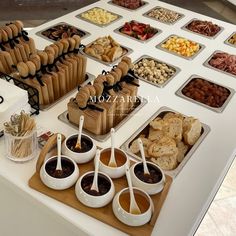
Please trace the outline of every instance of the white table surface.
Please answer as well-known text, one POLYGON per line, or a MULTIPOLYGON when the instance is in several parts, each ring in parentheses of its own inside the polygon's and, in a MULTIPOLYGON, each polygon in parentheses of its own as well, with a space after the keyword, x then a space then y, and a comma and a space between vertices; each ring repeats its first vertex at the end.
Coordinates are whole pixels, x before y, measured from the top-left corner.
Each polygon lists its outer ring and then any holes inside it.
MULTIPOLYGON (((232 88, 236 90, 236 78, 202 66, 203 62, 216 50, 222 50, 236 55, 236 49, 223 43, 236 29, 236 26, 161 2, 148 0, 149 4, 137 11, 130 11, 107 4, 108 0, 103 0, 30 30, 30 34, 35 40, 37 48, 42 49, 51 42, 34 34, 58 22, 66 22, 85 30, 92 34, 82 41, 83 45, 89 43, 100 36, 111 35, 120 43, 129 47, 135 51, 129 56, 134 60, 146 54, 181 68, 181 72, 164 88, 158 88, 142 81, 140 82, 139 95, 149 98, 149 103, 143 107, 137 115, 133 117, 117 131, 117 146, 119 146, 162 106, 166 106, 184 114, 197 117, 211 128, 210 132, 179 174, 174 180, 153 231, 152 235, 169 236, 176 236, 193 235, 208 208, 236 154, 236 131, 235 112, 236 96, 233 96, 223 113, 217 113, 183 99, 175 95, 176 90, 193 74, 197 74, 211 80, 232 88), (171 34, 176 34, 201 43, 207 47, 193 60, 187 60, 155 48, 155 46, 171 34), (147 43, 141 43, 113 32, 113 30, 132 19, 147 23, 164 31, 147 43), (79 19, 74 16, 93 6, 99 6, 123 16, 120 20, 106 27, 102 28, 79 19), (182 30, 181 27, 193 18, 209 20, 225 28, 223 32, 214 40, 182 30), (173 25, 167 25, 142 16, 146 12, 156 6, 162 6, 182 13, 186 16, 173 25), (160 102, 155 102, 156 95, 160 102)), ((59 218, 61 222, 68 224, 74 229, 78 229, 78 236, 83 232, 90 235, 125 235, 122 232, 59 202, 42 194, 28 187, 28 181, 35 171, 36 160, 23 164, 17 164, 6 159, 3 154, 4 148, 3 138, 0 138, 0 173, 1 179, 5 184, 13 186, 9 192, 15 191, 22 197, 33 200, 35 204, 42 205, 54 213, 52 217, 59 218)), ((55 132, 61 132, 68 135, 77 131, 58 120, 57 116, 65 110, 69 97, 49 110, 41 113, 36 118, 38 124, 55 132)), ((94 60, 88 59, 87 71, 97 76, 104 69, 110 69, 94 60)), ((102 147, 109 146, 110 140, 97 144, 102 147)), ((27 214, 32 214, 29 207, 27 214)))

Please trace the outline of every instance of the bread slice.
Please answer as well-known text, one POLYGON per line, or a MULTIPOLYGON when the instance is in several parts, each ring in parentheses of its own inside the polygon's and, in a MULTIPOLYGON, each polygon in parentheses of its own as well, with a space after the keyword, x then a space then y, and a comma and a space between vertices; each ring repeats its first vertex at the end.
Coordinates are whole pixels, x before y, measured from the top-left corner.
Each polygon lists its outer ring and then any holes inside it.
POLYGON ((157 130, 153 129, 150 125, 148 139, 151 141, 158 141, 164 136, 164 132, 161 130, 157 130))
POLYGON ((178 142, 177 145, 178 151, 177 160, 179 163, 182 162, 183 158, 184 160, 185 155, 188 150, 188 146, 181 141, 182 142, 178 142))
POLYGON ((152 122, 151 120, 150 125, 153 129, 158 130, 162 130, 164 125, 164 121, 159 117, 155 118, 152 122))
POLYGON ((178 113, 169 112, 165 114, 163 118, 163 120, 166 120, 170 118, 178 118, 182 120, 184 119, 183 115, 179 113, 178 113))
POLYGON ((161 169, 166 170, 172 170, 176 168, 178 164, 176 155, 171 155, 173 156, 165 156, 155 159, 156 158, 151 158, 151 162, 152 161, 160 167, 161 169))
POLYGON ((180 118, 176 117, 173 117, 166 119, 164 122, 163 130, 165 135, 169 136, 168 137, 172 138, 178 142, 180 142, 182 140, 183 124, 182 120, 180 118))
MULTIPOLYGON (((132 143, 130 147, 130 151, 135 154, 139 153, 140 149, 139 151, 138 139, 135 139, 132 143)), ((153 143, 148 139, 140 135, 139 137, 142 141, 143 142, 144 152, 146 148, 147 151, 147 149, 150 145, 151 144, 153 143)))

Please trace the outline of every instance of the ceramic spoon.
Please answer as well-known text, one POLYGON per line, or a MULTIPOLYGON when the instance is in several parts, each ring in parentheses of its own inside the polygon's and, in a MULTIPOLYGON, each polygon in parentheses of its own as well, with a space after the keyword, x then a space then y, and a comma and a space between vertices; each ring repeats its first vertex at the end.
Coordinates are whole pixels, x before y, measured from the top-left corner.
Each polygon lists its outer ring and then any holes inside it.
POLYGON ((150 173, 147 166, 145 155, 142 141, 139 137, 138 142, 139 148, 141 155, 143 163, 144 173, 146 175, 150 175, 150 173))
POLYGON ((136 215, 141 214, 141 212, 139 206, 138 206, 136 201, 135 198, 133 190, 132 183, 129 170, 128 166, 126 166, 126 176, 128 183, 129 190, 130 194, 130 207, 129 211, 131 214, 135 214, 136 215))
POLYGON ((82 114, 80 117, 79 127, 79 131, 77 141, 75 148, 78 149, 82 148, 81 147, 81 142, 82 130, 84 121, 84 117, 82 114))
POLYGON ((61 171, 62 173, 61 158, 61 138, 62 140, 61 134, 57 134, 57 160, 56 171, 61 171))
POLYGON ((98 185, 98 176, 99 164, 100 154, 100 150, 98 150, 96 151, 95 162, 95 168, 93 182, 91 188, 91 190, 93 190, 97 192, 99 192, 98 185))
POLYGON ((115 157, 115 146, 114 148, 115 144, 115 139, 114 134, 115 136, 115 131, 112 127, 110 132, 111 136, 111 154, 110 159, 108 165, 108 166, 113 167, 117 167, 117 165, 115 157))

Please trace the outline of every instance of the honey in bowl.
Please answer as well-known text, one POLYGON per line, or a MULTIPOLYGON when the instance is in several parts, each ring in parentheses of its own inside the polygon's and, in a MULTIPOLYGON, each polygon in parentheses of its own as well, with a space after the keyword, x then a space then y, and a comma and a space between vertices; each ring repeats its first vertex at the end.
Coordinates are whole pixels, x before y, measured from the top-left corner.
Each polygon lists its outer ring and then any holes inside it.
MULTIPOLYGON (((143 195, 139 192, 134 190, 134 196, 138 206, 141 212, 142 215, 144 213, 148 210, 150 206, 149 200, 143 195)), ((119 197, 119 202, 121 206, 126 212, 131 213, 129 212, 130 206, 130 195, 129 191, 124 191, 119 197)))
POLYGON ((92 149, 93 144, 92 141, 85 136, 82 135, 81 140, 81 146, 80 148, 76 148, 77 138, 77 136, 73 136, 67 140, 66 145, 71 151, 79 153, 83 153, 87 152, 92 149))
MULTIPOLYGON (((124 153, 116 149, 115 150, 115 160, 116 158, 117 167, 123 166, 126 163, 127 159, 124 153)), ((103 151, 100 156, 100 160, 104 165, 108 166, 110 159, 111 153, 111 149, 106 149, 108 150, 103 151)))

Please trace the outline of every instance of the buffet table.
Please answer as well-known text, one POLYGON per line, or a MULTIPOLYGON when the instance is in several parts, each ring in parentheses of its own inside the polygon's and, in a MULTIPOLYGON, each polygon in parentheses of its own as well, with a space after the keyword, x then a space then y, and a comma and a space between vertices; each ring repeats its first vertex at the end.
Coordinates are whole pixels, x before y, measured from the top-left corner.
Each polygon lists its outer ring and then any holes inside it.
MULTIPOLYGON (((236 154, 235 144, 236 136, 234 129, 236 129, 235 120, 235 112, 236 96, 233 96, 222 113, 218 113, 179 97, 175 93, 191 75, 196 74, 212 81, 236 90, 236 77, 203 66, 203 64, 216 49, 236 55, 236 48, 223 43, 236 30, 236 26, 158 1, 147 0, 148 4, 135 11, 131 11, 109 4, 107 0, 103 0, 61 17, 35 28, 28 33, 34 38, 37 48, 41 49, 50 44, 48 40, 39 36, 38 32, 60 22, 66 22, 92 34, 81 41, 85 45, 101 36, 110 35, 123 45, 130 48, 134 51, 129 55, 133 61, 144 55, 148 55, 180 68, 182 70, 163 88, 159 88, 150 84, 140 81, 139 95, 146 98, 148 102, 140 111, 117 130, 117 146, 120 146, 161 107, 165 106, 189 116, 194 116, 210 127, 210 132, 196 150, 178 175, 173 181, 166 200, 153 230, 152 235, 170 236, 175 235, 181 236, 186 235, 193 235, 200 223, 219 188, 236 154), (192 60, 187 60, 156 48, 158 44, 172 34, 178 35, 197 42, 206 47, 192 60), (149 24, 163 31, 145 44, 113 32, 116 28, 133 19, 149 24), (103 8, 124 17, 106 27, 102 28, 82 20, 74 16, 95 6, 103 8), (193 18, 212 21, 222 27, 223 31, 213 40, 180 28, 193 18), (143 16, 143 14, 156 6, 161 6, 181 13, 185 16, 173 25, 164 24, 143 16)), ((5 158, 3 154, 4 148, 4 141, 1 137, 0 142, 1 155, 0 162, 0 183, 5 192, 0 201, 1 210, 0 219, 5 216, 10 217, 7 213, 10 208, 13 213, 23 210, 21 205, 26 206, 24 215, 18 218, 19 228, 7 229, 0 224, 5 236, 20 232, 30 235, 29 233, 34 231, 34 235, 46 235, 53 229, 50 235, 63 235, 64 231, 69 235, 124 235, 124 233, 42 194, 28 187, 28 181, 35 171, 36 159, 25 164, 17 164, 5 158), (34 223, 24 226, 24 222, 36 217, 34 207, 41 208, 38 213, 40 220, 38 224, 34 223), (13 204, 14 200, 19 204, 14 204, 14 210, 8 204, 8 194, 11 198, 13 204), (51 226, 45 219, 56 220, 51 226)), ((68 95, 65 99, 48 110, 42 111, 36 117, 37 124, 47 130, 58 132, 68 135, 77 131, 61 122, 57 117, 66 110, 68 100, 73 95, 68 95)), ((92 59, 88 59, 87 72, 97 76, 104 69, 108 71, 108 67, 92 59)), ((98 146, 103 148, 109 146, 110 140, 103 142, 97 142, 98 146)), ((12 225, 17 220, 13 218, 12 225)), ((6 219, 9 223, 11 219, 6 219)))

